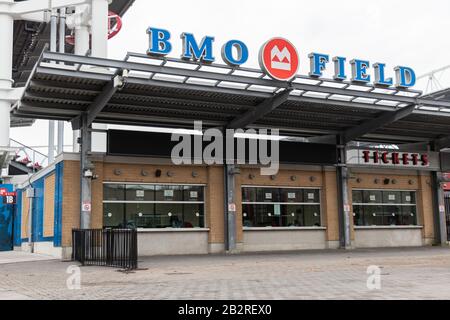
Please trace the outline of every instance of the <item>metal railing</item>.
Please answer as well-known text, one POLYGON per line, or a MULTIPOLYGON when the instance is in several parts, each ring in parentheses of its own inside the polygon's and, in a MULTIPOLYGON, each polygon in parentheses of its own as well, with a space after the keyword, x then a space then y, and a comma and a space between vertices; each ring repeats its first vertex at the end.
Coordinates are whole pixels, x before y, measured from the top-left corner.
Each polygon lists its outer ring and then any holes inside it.
POLYGON ((23 144, 13 139, 10 139, 10 146, 16 150, 16 155, 14 160, 20 163, 29 168, 32 172, 39 171, 40 169, 49 165, 48 161, 48 157, 34 148, 23 144))
POLYGON ((72 260, 80 262, 82 265, 101 266, 116 267, 130 270, 137 269, 138 265, 137 258, 138 254, 137 243, 137 231, 134 229, 85 229, 87 230, 74 229, 72 232, 72 260))

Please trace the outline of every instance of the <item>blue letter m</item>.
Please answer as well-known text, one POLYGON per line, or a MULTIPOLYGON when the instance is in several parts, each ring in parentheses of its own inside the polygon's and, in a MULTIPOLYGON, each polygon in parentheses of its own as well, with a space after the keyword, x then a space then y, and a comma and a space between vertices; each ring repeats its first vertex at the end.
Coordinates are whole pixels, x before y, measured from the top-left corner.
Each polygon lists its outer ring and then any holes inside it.
POLYGON ((214 37, 207 36, 202 39, 200 46, 197 43, 193 35, 189 33, 184 33, 180 36, 183 41, 183 52, 181 56, 182 59, 186 59, 201 60, 205 62, 214 62, 215 59, 213 55, 213 51, 212 44, 214 40, 214 37))

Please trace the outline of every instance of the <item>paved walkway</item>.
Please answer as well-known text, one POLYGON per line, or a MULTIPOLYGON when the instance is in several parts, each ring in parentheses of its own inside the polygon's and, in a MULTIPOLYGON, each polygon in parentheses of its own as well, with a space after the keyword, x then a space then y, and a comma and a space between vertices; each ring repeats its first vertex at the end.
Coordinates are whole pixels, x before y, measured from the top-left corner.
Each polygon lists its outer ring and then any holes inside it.
MULTIPOLYGON (((38 254, 33 254, 24 252, 14 251, 9 251, 5 252, 0 252, 0 265, 12 264, 18 267, 21 263, 30 262, 43 261, 56 260, 52 257, 38 254)), ((23 300, 30 299, 30 297, 23 294, 16 292, 15 288, 11 288, 7 289, 0 283, 0 300, 23 300)))
POLYGON ((15 251, 7 251, 5 252, 0 252, 0 265, 5 264, 17 263, 24 262, 42 261, 49 260, 55 260, 55 258, 49 256, 37 254, 33 254, 25 252, 15 251))
MULTIPOLYGON (((413 249, 388 249, 345 251, 333 251, 257 254, 251 255, 154 257, 140 261, 140 267, 147 269, 129 273, 124 273, 111 268, 81 267, 81 288, 77 290, 69 290, 67 286, 68 270, 72 263, 51 260, 17 263, 0 265, 0 298, 7 299, 21 298, 42 299, 204 299, 398 299, 450 299, 450 248, 415 248, 413 249), (371 290, 367 288, 367 268, 372 265, 379 266, 381 271, 381 290, 371 290)), ((77 282, 69 281, 72 287, 77 282)))

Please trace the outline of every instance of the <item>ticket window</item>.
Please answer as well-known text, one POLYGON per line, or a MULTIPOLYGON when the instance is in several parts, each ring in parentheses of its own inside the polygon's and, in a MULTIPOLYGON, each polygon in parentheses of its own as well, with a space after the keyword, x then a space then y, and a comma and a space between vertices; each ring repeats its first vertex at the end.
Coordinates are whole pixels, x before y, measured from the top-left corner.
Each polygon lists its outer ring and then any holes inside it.
POLYGON ((204 186, 194 185, 163 185, 141 184, 114 184, 104 184, 104 196, 103 207, 104 211, 103 220, 104 227, 117 228, 205 228, 204 209, 204 186))
POLYGON ((283 188, 261 187, 250 187, 242 187, 242 210, 243 226, 247 228, 258 227, 321 227, 320 189, 283 188))
POLYGON ((413 226, 417 225, 417 216, 416 191, 386 190, 353 190, 352 195, 353 208, 354 226, 413 226))

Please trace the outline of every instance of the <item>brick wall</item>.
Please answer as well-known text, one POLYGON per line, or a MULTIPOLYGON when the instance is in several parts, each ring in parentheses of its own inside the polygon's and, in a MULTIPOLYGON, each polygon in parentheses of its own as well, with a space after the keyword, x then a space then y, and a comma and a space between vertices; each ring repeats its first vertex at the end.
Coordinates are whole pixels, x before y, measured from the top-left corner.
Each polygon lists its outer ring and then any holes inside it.
POLYGON ((71 246, 72 229, 79 228, 80 224, 80 166, 78 161, 65 161, 64 166, 63 191, 64 189, 62 215, 62 246, 64 247, 71 246))
POLYGON ((336 171, 334 170, 332 171, 323 171, 322 177, 323 181, 322 204, 322 210, 323 220, 327 228, 327 241, 339 241, 339 216, 338 209, 337 186, 337 180, 336 171))
MULTIPOLYGON (((145 183, 178 184, 207 184, 205 201, 206 215, 206 227, 212 228, 208 239, 212 243, 223 243, 223 172, 221 167, 212 167, 188 166, 178 167, 167 165, 157 165, 112 163, 94 162, 98 179, 92 181, 92 207, 91 224, 92 228, 103 228, 103 182, 145 183), (158 169, 162 171, 161 177, 155 177, 155 173, 158 169), (170 176, 166 173, 170 172, 170 176)), ((80 221, 80 170, 78 161, 64 161, 64 181, 63 216, 62 221, 63 227, 62 246, 71 246, 71 229, 79 227, 80 221)))
POLYGON ((44 206, 43 211, 44 209, 43 220, 43 233, 44 237, 54 237, 54 228, 55 206, 55 174, 52 174, 45 178, 44 187, 44 206))
POLYGON ((424 227, 423 232, 423 237, 426 242, 431 243, 434 241, 434 226, 432 198, 431 175, 422 175, 418 177, 418 184, 420 192, 418 192, 418 209, 421 214, 421 221, 424 227))
POLYGON ((208 184, 206 190, 206 219, 207 225, 210 229, 209 238, 209 243, 224 243, 224 181, 223 183, 224 178, 223 167, 213 166, 215 167, 208 167, 207 171, 208 177, 208 184))
MULTIPOLYGON (((223 167, 219 166, 206 167, 202 166, 174 166, 168 165, 103 162, 95 162, 97 179, 92 182, 92 228, 99 228, 103 227, 103 182, 175 184, 205 184, 205 210, 206 227, 210 228, 209 237, 209 243, 219 244, 224 242, 224 212, 223 167), (155 172, 159 168, 162 172, 161 177, 156 177, 155 172)), ((316 168, 310 171, 306 169, 292 168, 282 168, 275 178, 268 176, 261 176, 259 168, 241 167, 241 173, 236 176, 236 202, 237 206, 236 227, 237 232, 236 240, 239 244, 243 242, 242 210, 241 203, 241 186, 246 185, 306 188, 308 187, 321 188, 322 216, 322 223, 327 229, 327 241, 339 241, 338 209, 336 171, 332 169, 321 170, 316 168)), ((352 189, 390 189, 413 190, 417 191, 417 205, 420 224, 424 226, 424 239, 432 239, 434 235, 431 199, 432 192, 429 182, 430 178, 429 174, 411 174, 407 175, 378 173, 363 173, 353 172, 354 179, 349 180, 350 199, 352 189), (383 178, 395 179, 397 184, 383 185, 383 178), (379 183, 374 183, 377 178, 379 183)), ((65 161, 64 172, 63 226, 62 245, 68 247, 71 243, 71 229, 79 227, 80 198, 79 161, 65 161)), ((26 201, 22 210, 26 213, 26 201)), ((28 224, 22 223, 22 230, 28 224)), ((350 220, 353 228, 353 220, 351 216, 350 220)), ((352 236, 354 239, 354 231, 352 227, 352 236)), ((22 217, 28 216, 24 213, 22 217)))
MULTIPOLYGON (((349 180, 350 203, 351 201, 351 193, 353 189, 370 189, 391 190, 393 189, 417 191, 417 196, 418 224, 423 226, 423 236, 425 240, 430 240, 434 238, 434 229, 432 202, 432 191, 430 182, 431 178, 430 174, 424 172, 413 175, 397 175, 378 173, 353 173, 353 179, 349 180), (395 180, 395 184, 384 185, 383 181, 386 177, 392 181, 395 180), (377 178, 378 183, 374 183, 377 178), (358 177, 361 181, 357 182, 358 177)), ((352 229, 353 231, 353 218, 351 217, 351 221, 352 229)))

